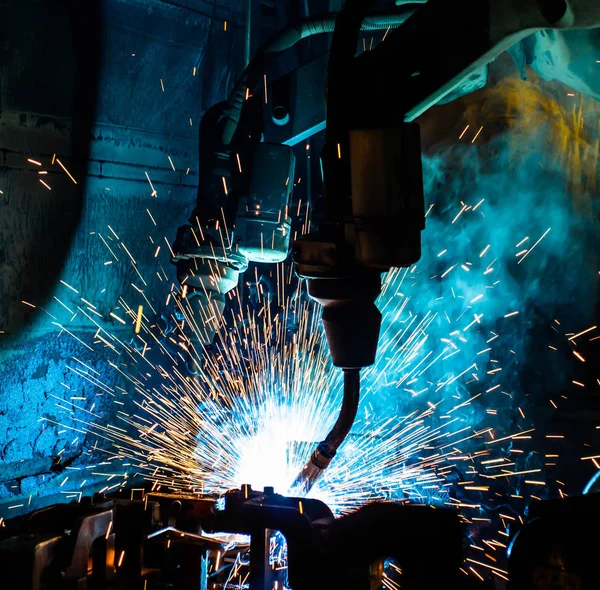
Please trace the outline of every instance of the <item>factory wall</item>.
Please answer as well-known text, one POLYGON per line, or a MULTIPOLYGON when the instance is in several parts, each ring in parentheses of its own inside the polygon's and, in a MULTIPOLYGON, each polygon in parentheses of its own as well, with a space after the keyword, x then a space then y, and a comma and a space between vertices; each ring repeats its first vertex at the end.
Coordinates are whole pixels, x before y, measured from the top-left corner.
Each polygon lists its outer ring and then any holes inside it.
POLYGON ((0 36, 6 41, 0 64, 0 515, 14 514, 62 494, 89 493, 104 486, 94 467, 107 459, 104 442, 86 435, 84 422, 71 411, 75 407, 84 408, 90 420, 116 412, 116 395, 124 413, 132 407, 121 373, 109 365, 126 365, 127 359, 115 358, 114 339, 134 346, 135 336, 130 310, 142 305, 146 319, 158 318, 175 276, 170 264, 168 243, 192 210, 197 182, 197 127, 204 109, 224 98, 243 61, 243 0, 187 1, 146 0, 26 1, 0 3, 0 36))

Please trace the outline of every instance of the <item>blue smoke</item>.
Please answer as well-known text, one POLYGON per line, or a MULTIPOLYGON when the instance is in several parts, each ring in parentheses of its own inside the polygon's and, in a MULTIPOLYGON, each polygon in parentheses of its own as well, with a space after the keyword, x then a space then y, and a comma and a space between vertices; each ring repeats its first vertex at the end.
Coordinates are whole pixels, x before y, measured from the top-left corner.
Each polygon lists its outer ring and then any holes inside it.
MULTIPOLYGON (((459 144, 423 157, 427 218, 422 258, 414 267, 390 272, 378 304, 384 317, 376 366, 363 371, 361 407, 353 433, 363 437, 376 428, 378 436, 392 438, 398 423, 408 416, 422 416, 427 429, 443 428, 451 421, 453 432, 464 428, 473 437, 455 446, 466 460, 453 461, 451 468, 440 466, 445 483, 437 487, 417 478, 410 487, 410 500, 435 505, 465 502, 479 506, 479 516, 493 516, 496 512, 520 515, 530 497, 548 497, 556 492, 549 478, 547 488, 524 485, 525 476, 490 479, 500 472, 471 458, 489 451, 483 458, 503 458, 513 471, 538 469, 535 480, 546 480, 542 448, 535 450, 527 435, 516 443, 509 439, 493 447, 486 446, 494 439, 508 437, 538 426, 566 401, 563 396, 582 368, 565 336, 589 327, 597 297, 595 254, 597 239, 592 219, 579 213, 568 188, 570 171, 562 168, 547 146, 548 128, 533 132, 525 154, 512 151, 510 133, 501 134, 485 145, 459 144), (490 485, 487 491, 469 491, 462 483, 475 479, 475 484, 490 485), (510 495, 523 496, 523 500, 513 500, 510 495)), ((429 448, 419 449, 415 457, 400 457, 401 465, 391 459, 389 468, 373 465, 384 480, 389 470, 406 470, 441 451, 439 441, 429 448)), ((347 461, 360 472, 354 442, 348 441, 337 461, 347 461)), ((401 486, 374 494, 379 499, 406 498, 406 490, 401 486)), ((325 475, 326 484, 334 487, 337 483, 332 475, 325 475)), ((368 455, 369 447, 360 450, 368 455)))
MULTIPOLYGON (((447 148, 433 156, 423 157, 425 186, 429 211, 423 239, 423 258, 410 270, 396 272, 378 303, 384 314, 380 352, 376 366, 365 373, 366 399, 380 417, 408 414, 417 400, 435 403, 454 395, 459 403, 472 394, 501 386, 469 407, 467 415, 474 425, 481 421, 486 408, 495 408, 506 427, 524 426, 515 415, 508 423, 505 418, 522 406, 528 389, 542 388, 550 382, 556 390, 566 379, 574 363, 549 350, 545 338, 555 318, 569 318, 569 325, 562 332, 587 326, 596 296, 591 286, 596 277, 586 260, 586 252, 593 248, 593 233, 589 221, 575 212, 566 189, 566 176, 560 168, 548 166, 542 146, 517 159, 509 148, 507 134, 480 148, 470 144, 447 148), (409 320, 432 317, 427 329, 427 341, 416 358, 447 350, 431 368, 409 385, 403 380, 405 365, 389 361, 405 341, 401 334, 409 320), (403 298, 409 299, 399 318, 396 311, 403 298), (475 365, 462 379, 449 383, 470 366, 475 365), (531 367, 540 379, 531 379, 531 367)), ((541 143, 545 134, 537 133, 541 143)))

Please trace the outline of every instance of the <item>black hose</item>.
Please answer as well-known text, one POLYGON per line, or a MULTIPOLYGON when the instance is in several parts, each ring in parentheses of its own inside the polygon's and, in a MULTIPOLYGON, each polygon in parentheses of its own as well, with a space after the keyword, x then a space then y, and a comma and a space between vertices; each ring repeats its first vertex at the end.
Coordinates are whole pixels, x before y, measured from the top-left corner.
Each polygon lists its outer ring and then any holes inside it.
MULTIPOLYGON (((317 17, 311 17, 283 30, 269 40, 261 50, 267 52, 280 52, 290 48, 302 39, 318 34, 334 32, 338 13, 327 13, 317 17)), ((361 30, 369 31, 396 28, 405 22, 408 17, 417 9, 408 7, 400 12, 376 14, 365 18, 362 23, 361 30)))
POLYGON ((351 200, 350 173, 348 153, 348 127, 354 106, 352 99, 352 85, 354 81, 354 58, 361 28, 368 11, 374 6, 376 0, 347 0, 336 19, 336 25, 331 44, 327 78, 327 103, 325 143, 322 153, 322 159, 324 171, 324 212, 326 222, 337 224, 339 230, 341 221, 351 214, 351 200))
POLYGON ((359 402, 360 386, 360 369, 344 369, 344 387, 341 411, 335 424, 325 439, 320 443, 319 447, 322 453, 325 453, 333 459, 338 449, 345 440, 353 425, 357 412, 359 402))
POLYGON ((344 385, 342 405, 337 421, 327 436, 317 447, 303 468, 298 475, 291 488, 293 494, 303 495, 307 494, 334 458, 338 450, 350 432, 356 416, 359 403, 360 385, 360 369, 344 369, 344 385))
POLYGON ((366 16, 367 11, 375 4, 376 0, 347 0, 336 19, 336 24, 331 45, 327 79, 327 127, 326 134, 337 134, 340 130, 340 123, 346 120, 345 114, 339 112, 346 102, 346 88, 353 82, 350 73, 362 24, 366 16))

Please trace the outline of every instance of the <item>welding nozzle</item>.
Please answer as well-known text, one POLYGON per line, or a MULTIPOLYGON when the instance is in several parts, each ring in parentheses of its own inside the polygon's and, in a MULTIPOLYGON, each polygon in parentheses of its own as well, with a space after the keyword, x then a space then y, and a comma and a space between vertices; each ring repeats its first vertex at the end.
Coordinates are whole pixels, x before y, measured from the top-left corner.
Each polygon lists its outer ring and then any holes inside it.
POLYGON ((359 403, 360 383, 360 369, 344 369, 344 386, 342 406, 337 421, 327 436, 317 447, 297 477, 292 486, 292 492, 301 495, 306 495, 311 489, 331 462, 350 431, 355 419, 359 403))
POLYGON ((293 495, 305 496, 310 490, 331 462, 334 457, 326 453, 322 446, 322 442, 315 450, 296 478, 291 489, 293 495))

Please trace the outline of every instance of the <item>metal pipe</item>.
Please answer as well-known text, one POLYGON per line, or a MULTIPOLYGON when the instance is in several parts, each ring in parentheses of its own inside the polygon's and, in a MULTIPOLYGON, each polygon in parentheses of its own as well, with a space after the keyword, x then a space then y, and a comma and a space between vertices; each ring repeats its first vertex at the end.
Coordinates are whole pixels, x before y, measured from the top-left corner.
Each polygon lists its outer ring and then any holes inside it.
POLYGON ((301 495, 307 494, 331 462, 350 431, 355 419, 359 403, 360 385, 360 369, 343 369, 344 375, 344 386, 342 406, 337 421, 327 436, 317 447, 297 477, 292 486, 292 492, 301 495))

